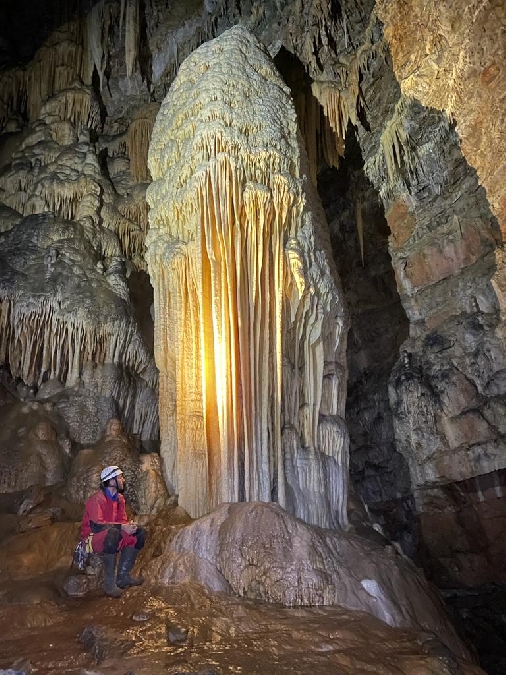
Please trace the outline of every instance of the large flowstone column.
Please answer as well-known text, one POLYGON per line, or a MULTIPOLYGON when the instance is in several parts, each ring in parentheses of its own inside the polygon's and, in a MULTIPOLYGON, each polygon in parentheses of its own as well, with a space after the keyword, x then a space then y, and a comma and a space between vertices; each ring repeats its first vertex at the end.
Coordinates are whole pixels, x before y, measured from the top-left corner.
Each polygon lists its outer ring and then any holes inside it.
POLYGON ((196 50, 183 64, 158 114, 150 144, 149 167, 154 181, 147 192, 151 215, 147 259, 155 294, 155 353, 160 375, 161 452, 168 488, 179 495, 179 503, 195 518, 222 502, 275 501, 309 522, 325 526, 346 525, 348 438, 343 418, 346 385, 345 358, 347 324, 338 277, 334 269, 323 212, 314 190, 309 184, 307 162, 298 135, 294 108, 288 91, 265 50, 247 30, 237 26, 196 50))

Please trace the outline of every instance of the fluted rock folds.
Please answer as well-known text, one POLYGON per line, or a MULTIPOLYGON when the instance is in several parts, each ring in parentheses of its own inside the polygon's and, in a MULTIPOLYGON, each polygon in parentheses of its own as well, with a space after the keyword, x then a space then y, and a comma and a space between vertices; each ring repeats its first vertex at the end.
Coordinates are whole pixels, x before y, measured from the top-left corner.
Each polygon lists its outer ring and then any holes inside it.
POLYGON ((346 320, 339 283, 331 259, 321 208, 304 173, 295 112, 288 90, 261 44, 243 28, 235 27, 200 47, 183 63, 156 119, 149 152, 149 168, 154 181, 146 193, 150 206, 147 261, 155 292, 155 355, 160 374, 161 451, 167 485, 179 495, 180 504, 195 518, 224 501, 276 501, 310 522, 327 526, 346 525, 348 438, 342 418, 344 413, 346 320))

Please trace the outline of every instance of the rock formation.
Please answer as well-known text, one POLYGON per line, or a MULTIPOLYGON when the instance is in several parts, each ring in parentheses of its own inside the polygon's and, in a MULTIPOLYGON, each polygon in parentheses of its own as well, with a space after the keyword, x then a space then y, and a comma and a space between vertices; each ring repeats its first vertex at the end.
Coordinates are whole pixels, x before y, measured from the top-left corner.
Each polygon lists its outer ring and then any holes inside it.
POLYGON ((325 526, 346 525, 347 432, 342 418, 345 380, 343 359, 347 326, 340 291, 325 234, 322 212, 310 198, 308 180, 302 178, 295 114, 286 89, 259 43, 244 29, 234 28, 195 51, 183 64, 158 115, 151 142, 149 160, 154 183, 148 189, 150 228, 148 239, 148 265, 155 288, 155 345, 160 377, 161 450, 169 487, 179 494, 180 504, 193 516, 200 516, 222 501, 276 501, 311 522, 325 526), (225 84, 234 77, 234 88, 225 84))
POLYGON ((126 484, 125 494, 132 507, 137 511, 137 479, 139 471, 139 453, 121 427, 121 422, 114 417, 108 423, 103 436, 96 445, 90 448, 84 448, 79 451, 72 463, 67 481, 70 500, 83 504, 94 493, 100 488, 100 473, 107 465, 120 466, 125 474, 126 484))
POLYGON ((293 518, 277 505, 256 503, 249 504, 223 505, 212 513, 180 531, 168 544, 163 560, 154 560, 151 575, 168 583, 178 579, 178 568, 186 569, 186 580, 197 580, 215 590, 234 592, 242 596, 275 602, 292 607, 334 605, 365 611, 392 625, 432 631, 453 651, 460 656, 465 656, 465 652, 445 613, 441 602, 414 565, 393 549, 389 551, 354 535, 320 530, 293 518))
POLYGON ((55 428, 51 409, 37 402, 23 403, 17 402, 1 406, 2 424, 0 431, 0 493, 8 493, 22 490, 34 485, 54 485, 62 482, 66 475, 70 461, 70 440, 65 437, 63 429, 60 423, 60 435, 55 428))
MULTIPOLYGON (((119 418, 134 447, 138 507, 147 517, 168 501, 159 474, 195 515, 207 512, 222 499, 276 500, 304 521, 332 527, 346 524, 347 456, 356 493, 366 506, 351 509, 353 527, 370 531, 369 517, 404 548, 442 586, 472 587, 478 603, 480 584, 505 582, 505 443, 504 256, 504 8, 499 0, 461 2, 404 0, 278 1, 207 0, 200 2, 101 0, 91 3, 21 0, 0 5, 0 335, 1 475, 21 487, 67 479, 72 461, 84 449, 109 446, 101 438, 108 419, 119 418), (156 356, 161 373, 161 457, 146 454, 159 448, 156 356), (222 62, 232 48, 230 34, 241 51, 232 63, 222 62), (148 168, 149 139, 159 110, 160 114, 148 168), (192 297, 185 314, 176 305, 192 297), (153 203, 149 226, 147 190, 153 203), (157 295, 154 304, 147 263, 157 295)), ((53 519, 44 509, 15 524, 9 512, 3 533, 53 519)), ((488 641, 484 656, 491 672, 506 668, 491 654, 488 641)))

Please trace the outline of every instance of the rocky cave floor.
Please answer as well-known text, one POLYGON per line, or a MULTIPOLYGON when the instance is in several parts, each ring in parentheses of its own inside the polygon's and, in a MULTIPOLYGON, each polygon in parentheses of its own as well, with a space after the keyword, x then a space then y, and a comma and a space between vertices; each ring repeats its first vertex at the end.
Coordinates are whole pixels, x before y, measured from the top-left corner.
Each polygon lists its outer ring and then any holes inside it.
MULTIPOLYGON (((19 675, 186 675, 266 674, 335 675, 477 675, 484 673, 478 666, 458 659, 433 632, 394 628, 365 612, 348 610, 337 606, 294 608, 212 591, 196 582, 164 583, 162 568, 169 542, 193 522, 174 501, 156 515, 147 517, 140 523, 147 528, 147 543, 134 568, 134 575, 141 573, 147 579, 141 587, 126 589, 120 599, 107 598, 100 589, 102 569, 93 563, 80 575, 71 564, 71 553, 77 541, 81 506, 67 502, 63 487, 33 488, 3 495, 0 504, 0 673, 9 668, 19 675)), ((506 616, 506 611, 491 611, 491 605, 502 601, 506 609, 506 598, 495 588, 489 593, 490 607, 483 606, 483 594, 457 593, 447 599, 461 616, 468 616, 467 627, 482 633, 491 668, 481 659, 486 672, 493 675, 506 673, 500 654, 505 642, 493 641, 501 632, 497 617, 506 616)), ((263 527, 277 533, 264 511, 279 513, 263 504, 263 527)), ((273 567, 274 576, 283 570, 273 567)))
MULTIPOLYGON (((364 673, 426 675, 450 675, 461 672, 457 659, 432 635, 392 628, 365 613, 345 611, 337 607, 292 609, 218 594, 209 594, 200 586, 191 583, 157 588, 148 584, 125 591, 120 599, 107 598, 98 590, 82 598, 65 597, 61 590, 67 571, 61 570, 28 581, 6 582, 0 585, 0 667, 48 675, 94 674, 123 675, 163 675, 180 673, 221 674, 229 673, 256 674, 310 673, 314 675, 333 673, 358 675, 364 673)), ((467 665, 465 673, 483 672, 467 665)))

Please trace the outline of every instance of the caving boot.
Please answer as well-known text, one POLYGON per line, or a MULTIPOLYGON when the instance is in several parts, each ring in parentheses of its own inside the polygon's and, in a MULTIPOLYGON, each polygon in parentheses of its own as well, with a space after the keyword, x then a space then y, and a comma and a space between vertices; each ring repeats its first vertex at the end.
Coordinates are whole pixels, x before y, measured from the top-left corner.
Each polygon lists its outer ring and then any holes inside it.
POLYGON ((121 588, 125 588, 131 586, 137 586, 142 584, 144 580, 142 577, 137 578, 129 576, 132 569, 139 551, 138 549, 131 547, 122 548, 119 561, 116 581, 116 585, 121 588))
POLYGON ((121 597, 122 593, 121 589, 116 585, 115 580, 116 554, 102 554, 101 557, 103 561, 105 574, 104 583, 104 590, 107 595, 111 597, 117 598, 121 597))

